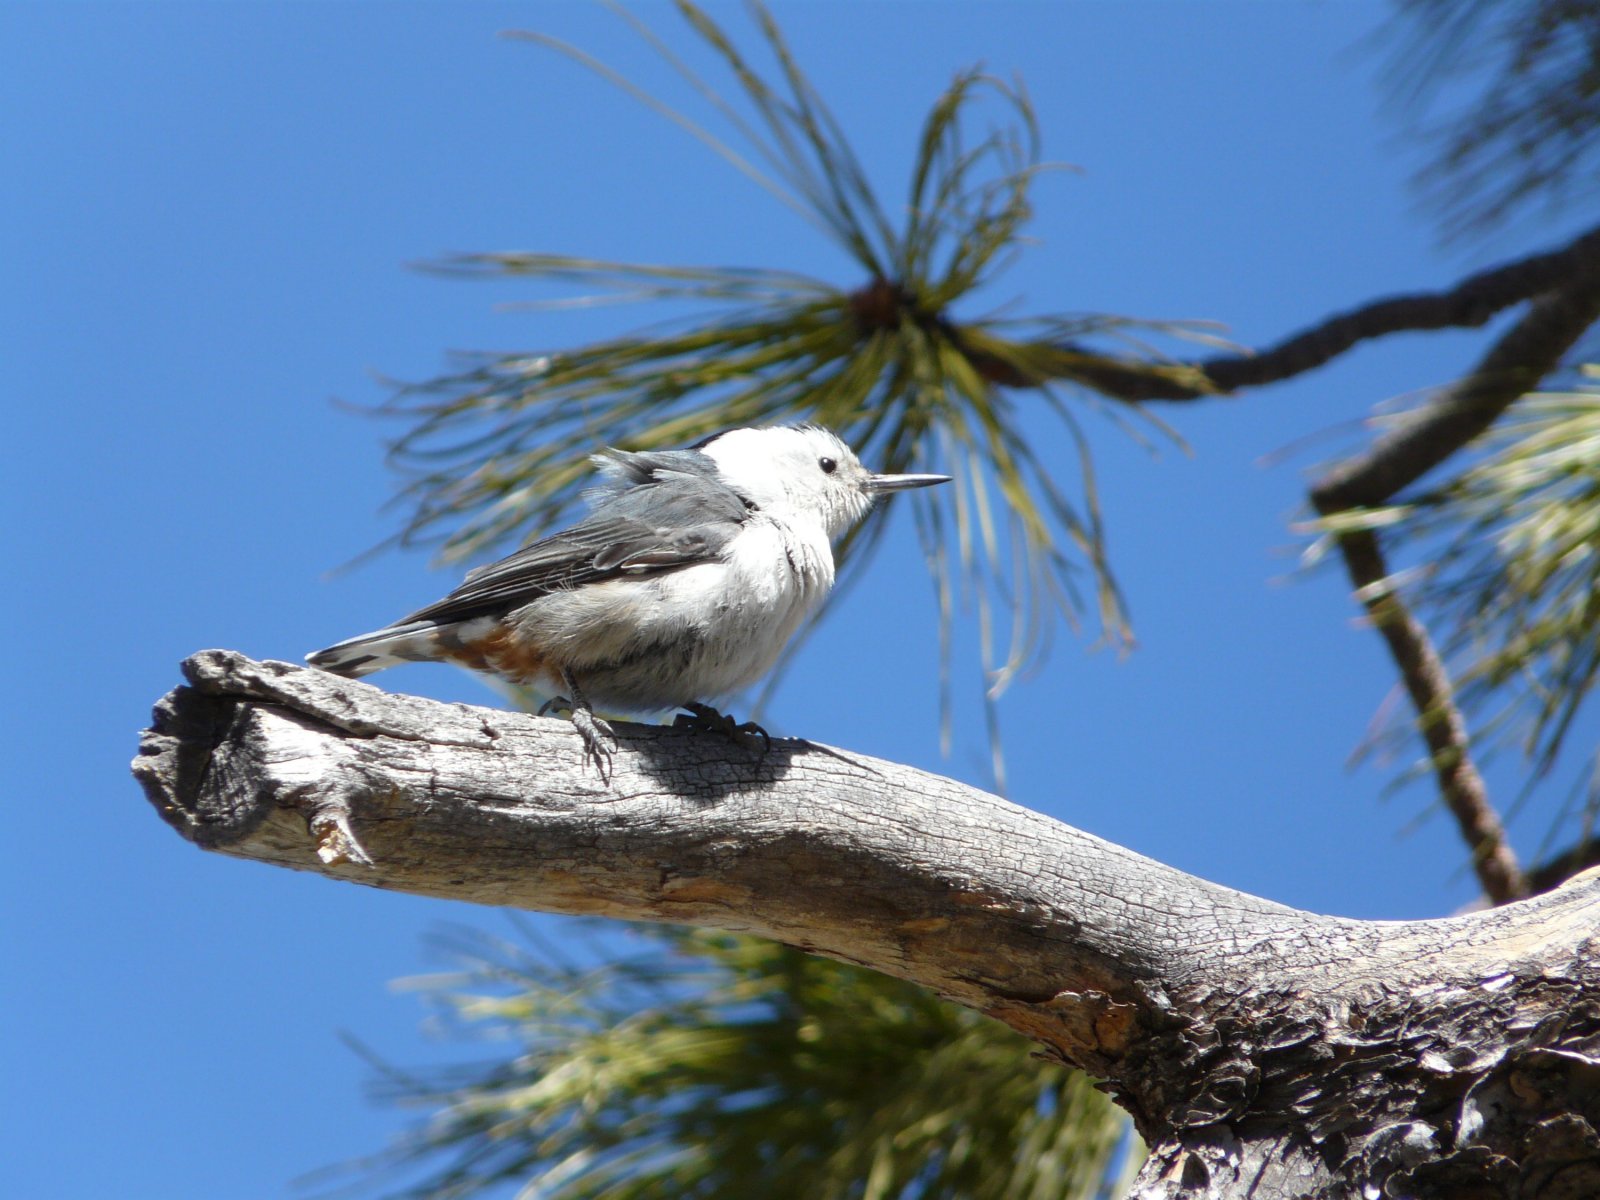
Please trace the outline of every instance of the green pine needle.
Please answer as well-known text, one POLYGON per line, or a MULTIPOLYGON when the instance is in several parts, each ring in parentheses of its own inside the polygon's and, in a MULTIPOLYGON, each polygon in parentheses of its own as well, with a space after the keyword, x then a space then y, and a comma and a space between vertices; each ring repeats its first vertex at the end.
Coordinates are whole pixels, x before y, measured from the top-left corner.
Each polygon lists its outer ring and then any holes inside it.
POLYGON ((520 1195, 548 1200, 746 1200, 753 1195, 778 1200, 1018 1200, 1088 1200, 1096 1195, 1126 1134, 1126 1120, 1084 1077, 1032 1058, 1033 1044, 989 1019, 938 1000, 923 989, 756 938, 719 933, 640 930, 651 942, 648 952, 595 970, 556 965, 546 956, 479 937, 466 948, 473 965, 461 975, 419 981, 461 1032, 517 1048, 491 1065, 414 1077, 387 1071, 380 1094, 392 1103, 429 1108, 433 1114, 367 1169, 423 1169, 424 1180, 396 1194, 416 1200, 459 1200, 516 1181, 520 1195))
POLYGON ((1434 157, 1415 178, 1423 197, 1440 218, 1445 237, 1459 238, 1492 232, 1521 217, 1588 205, 1600 166, 1600 4, 1588 0, 1397 0, 1390 30, 1394 48, 1388 70, 1393 95, 1407 111, 1417 139, 1435 146, 1434 157))

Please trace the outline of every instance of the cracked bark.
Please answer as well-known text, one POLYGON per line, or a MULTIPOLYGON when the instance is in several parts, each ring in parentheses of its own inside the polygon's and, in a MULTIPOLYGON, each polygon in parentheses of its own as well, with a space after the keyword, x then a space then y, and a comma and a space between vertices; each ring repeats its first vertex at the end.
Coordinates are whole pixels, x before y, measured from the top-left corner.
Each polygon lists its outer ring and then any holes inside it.
POLYGON ((1152 1150, 1135 1197, 1580 1197, 1600 1194, 1600 872, 1590 872, 1545 895, 1493 910, 1433 921, 1363 922, 1304 913, 1194 878, 999 799, 933 775, 800 741, 779 740, 761 760, 715 736, 626 724, 609 787, 584 768, 576 734, 565 722, 406 697, 302 668, 209 650, 184 664, 190 683, 162 699, 133 770, 164 819, 201 848, 383 888, 541 910, 673 922, 752 932, 910 980, 1022 1030, 1051 1056, 1096 1074, 1133 1115, 1152 1150))

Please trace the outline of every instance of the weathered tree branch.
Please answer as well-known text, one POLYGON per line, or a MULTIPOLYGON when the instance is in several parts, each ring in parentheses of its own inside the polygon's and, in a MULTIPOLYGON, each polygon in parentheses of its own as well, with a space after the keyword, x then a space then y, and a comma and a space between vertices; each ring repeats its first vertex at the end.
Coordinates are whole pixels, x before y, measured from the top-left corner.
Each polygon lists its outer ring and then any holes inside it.
POLYGON ((1463 1196, 1463 1180, 1518 1198, 1600 1194, 1600 873, 1590 873, 1547 895, 1494 910, 1435 921, 1380 923, 1314 916, 1198 880, 978 791, 910 769, 797 741, 780 741, 761 759, 713 735, 626 725, 609 787, 584 768, 576 734, 562 722, 399 696, 316 672, 212 650, 184 664, 191 683, 163 699, 133 768, 153 803, 191 841, 212 850, 376 886, 502 905, 694 924, 755 932, 917 982, 1024 1031, 1054 1056, 1098 1074, 1135 1117, 1153 1152, 1134 1194, 1141 1197, 1463 1196))

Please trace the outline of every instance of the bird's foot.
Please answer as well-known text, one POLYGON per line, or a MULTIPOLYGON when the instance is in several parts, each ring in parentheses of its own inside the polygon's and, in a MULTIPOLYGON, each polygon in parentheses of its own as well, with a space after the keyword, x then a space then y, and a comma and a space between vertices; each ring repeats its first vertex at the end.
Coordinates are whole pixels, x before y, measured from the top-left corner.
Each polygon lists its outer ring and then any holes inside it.
POLYGON ((618 740, 609 722, 595 715, 590 708, 586 707, 573 707, 569 718, 583 740, 585 751, 585 761, 594 763, 603 783, 609 783, 613 755, 618 744, 618 740), (605 744, 607 739, 611 743, 609 747, 605 744))
POLYGON ((613 755, 619 742, 609 722, 595 715, 588 701, 570 671, 562 670, 559 677, 571 696, 553 696, 537 710, 540 716, 552 711, 565 711, 584 743, 584 761, 594 764, 604 784, 609 784, 613 755))
POLYGON ((683 706, 688 711, 678 715, 674 722, 674 728, 690 728, 716 732, 759 757, 763 756, 770 750, 771 738, 761 726, 754 722, 736 722, 734 718, 708 705, 697 703, 690 703, 683 706))

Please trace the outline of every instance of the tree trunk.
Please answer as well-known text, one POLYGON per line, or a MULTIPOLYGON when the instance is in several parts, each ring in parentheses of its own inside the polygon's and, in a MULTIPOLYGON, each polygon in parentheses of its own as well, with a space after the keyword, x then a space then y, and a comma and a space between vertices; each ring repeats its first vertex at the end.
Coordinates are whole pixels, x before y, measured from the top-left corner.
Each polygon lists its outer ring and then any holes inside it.
POLYGON ((1363 922, 1307 914, 1197 879, 997 798, 933 775, 798 740, 775 740, 764 757, 714 734, 625 724, 609 785, 584 763, 577 734, 563 721, 407 697, 312 670, 209 650, 183 664, 190 683, 161 700, 133 770, 165 820, 202 848, 384 888, 522 908, 699 925, 758 934, 918 983, 1026 1033, 1051 1056, 1096 1075, 1133 1116, 1152 1153, 1132 1194, 1138 1197, 1504 1197, 1575 1200, 1600 1196, 1600 870, 1588 872, 1549 894, 1491 910, 1424 922, 1363 922))

